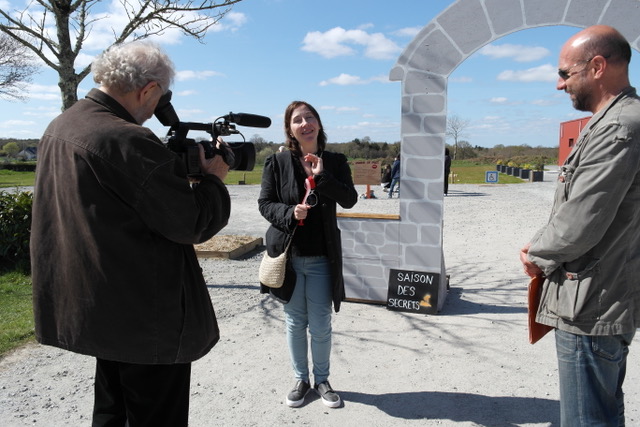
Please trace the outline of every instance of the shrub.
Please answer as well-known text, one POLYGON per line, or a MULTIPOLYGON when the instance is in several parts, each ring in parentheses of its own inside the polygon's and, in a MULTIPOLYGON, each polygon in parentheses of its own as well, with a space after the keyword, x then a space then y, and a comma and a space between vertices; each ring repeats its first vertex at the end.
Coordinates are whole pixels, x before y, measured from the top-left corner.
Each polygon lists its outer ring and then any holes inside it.
POLYGON ((33 197, 31 192, 10 192, 0 191, 0 271, 5 271, 16 270, 28 274, 30 273, 30 260, 29 247, 31 216, 33 197))

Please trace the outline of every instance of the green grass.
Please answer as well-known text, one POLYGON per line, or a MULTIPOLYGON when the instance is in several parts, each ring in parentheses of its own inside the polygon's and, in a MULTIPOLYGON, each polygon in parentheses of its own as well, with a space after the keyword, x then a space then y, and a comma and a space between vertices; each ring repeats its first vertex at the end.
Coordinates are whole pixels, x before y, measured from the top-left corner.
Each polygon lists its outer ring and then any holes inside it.
POLYGON ((25 343, 34 339, 34 324, 32 308, 32 289, 30 277, 16 272, 11 272, 0 274, 0 358, 4 356, 7 352, 25 343))
MULTIPOLYGON (((451 173, 457 175, 454 179, 454 184, 482 184, 486 183, 485 171, 496 171, 496 164, 483 164, 461 160, 452 162, 451 173)), ((519 178, 500 173, 498 180, 498 184, 513 184, 527 182, 519 178)))
POLYGON ((260 184, 261 182, 263 167, 262 165, 258 166, 256 165, 252 171, 237 171, 233 170, 228 173, 227 177, 224 182, 228 185, 239 184, 242 180, 247 185, 251 185, 260 184))
POLYGON ((0 188, 12 187, 29 186, 33 186, 35 179, 35 172, 18 172, 4 169, 0 169, 0 188))
MULTIPOLYGON (((35 176, 35 172, 18 172, 0 169, 0 188, 30 186, 34 186, 35 176)), ((225 181, 225 184, 230 185, 238 184, 241 181, 248 185, 256 184, 260 184, 262 175, 263 166, 256 166, 253 171, 230 171, 225 181)))
MULTIPOLYGON (((472 162, 461 160, 463 161, 454 161, 452 165, 452 173, 458 174, 455 180, 455 184, 480 184, 485 183, 485 171, 495 171, 495 164, 483 164, 472 162)), ((0 170, 0 187, 33 186, 35 177, 34 172, 17 172, 4 170, 0 170)), ((263 165, 255 166, 254 171, 230 171, 224 183, 228 185, 236 185, 242 182, 247 185, 256 185, 260 184, 263 170, 263 165)), ((499 174, 499 183, 524 183, 522 179, 504 174, 499 174)))

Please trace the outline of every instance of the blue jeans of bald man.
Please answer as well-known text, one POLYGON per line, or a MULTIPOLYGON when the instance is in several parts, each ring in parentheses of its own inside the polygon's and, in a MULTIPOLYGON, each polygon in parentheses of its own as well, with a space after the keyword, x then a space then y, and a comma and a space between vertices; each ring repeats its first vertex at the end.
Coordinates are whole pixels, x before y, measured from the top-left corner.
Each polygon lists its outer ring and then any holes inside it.
POLYGON ((309 382, 308 348, 307 329, 311 338, 311 351, 314 381, 318 384, 328 379, 330 366, 331 338, 332 285, 328 259, 324 257, 301 257, 293 256, 292 265, 296 273, 296 284, 291 300, 284 306, 286 330, 286 335, 292 364, 296 379, 309 382))
POLYGON ((626 372, 626 362, 629 346, 635 333, 610 336, 589 336, 577 335, 556 329, 555 336, 559 370, 561 422, 561 427, 625 426, 624 399, 622 386, 626 372))

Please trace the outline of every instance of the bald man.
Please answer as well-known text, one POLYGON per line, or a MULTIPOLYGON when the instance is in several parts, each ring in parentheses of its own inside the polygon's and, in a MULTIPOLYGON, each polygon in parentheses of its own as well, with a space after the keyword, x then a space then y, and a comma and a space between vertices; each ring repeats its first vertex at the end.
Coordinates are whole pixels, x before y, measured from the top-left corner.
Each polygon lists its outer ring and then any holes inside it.
POLYGON ((526 274, 530 276, 543 275, 545 279, 540 306, 536 318, 537 322, 554 327, 559 370, 561 421, 563 426, 624 426, 624 408, 622 386, 625 374, 628 349, 640 320, 640 101, 629 81, 628 73, 631 51, 628 41, 614 28, 598 25, 578 32, 563 45, 559 57, 557 89, 568 93, 575 109, 594 113, 560 171, 550 220, 521 251, 520 256, 526 274))

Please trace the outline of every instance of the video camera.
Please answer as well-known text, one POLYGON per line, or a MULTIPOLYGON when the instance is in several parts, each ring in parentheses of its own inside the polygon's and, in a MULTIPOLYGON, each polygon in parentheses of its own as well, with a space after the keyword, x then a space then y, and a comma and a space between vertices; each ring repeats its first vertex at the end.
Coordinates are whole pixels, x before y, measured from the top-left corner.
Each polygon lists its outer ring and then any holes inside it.
POLYGON ((266 128, 272 124, 269 117, 243 113, 230 113, 217 119, 212 123, 181 122, 171 103, 172 91, 167 91, 160 99, 154 113, 163 126, 170 126, 167 136, 168 138, 166 144, 169 149, 182 157, 185 163, 188 176, 201 176, 199 151, 198 144, 203 146, 206 158, 210 159, 217 155, 221 155, 231 170, 252 171, 254 166, 256 154, 254 144, 245 141, 244 135, 235 129, 235 125, 266 128), (228 143, 228 148, 217 148, 216 143, 219 136, 227 136, 233 134, 238 134, 242 136, 243 142, 234 142, 228 143), (187 137, 187 133, 191 130, 205 131, 212 136, 210 141, 204 140, 196 141, 187 137))

